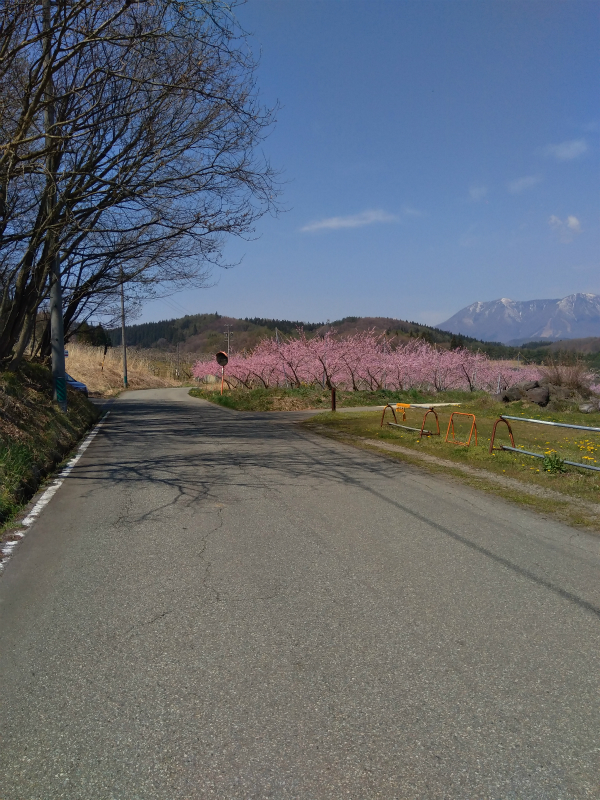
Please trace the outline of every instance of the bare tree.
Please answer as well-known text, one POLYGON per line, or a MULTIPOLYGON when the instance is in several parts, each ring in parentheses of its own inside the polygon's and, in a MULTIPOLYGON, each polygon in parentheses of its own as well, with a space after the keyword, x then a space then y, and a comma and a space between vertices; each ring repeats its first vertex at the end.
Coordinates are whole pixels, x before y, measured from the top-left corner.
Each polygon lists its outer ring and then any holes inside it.
MULTIPOLYGON (((212 265, 220 263, 224 236, 250 234, 258 217, 273 207, 276 194, 274 174, 258 147, 273 120, 271 111, 260 106, 254 81, 255 63, 228 7, 219 0, 103 0, 55 0, 49 34, 44 32, 37 2, 5 2, 0 15, 0 363, 19 363, 40 305, 47 300, 52 260, 60 257, 67 334, 78 321, 109 307, 124 279, 138 298, 162 285, 206 284, 212 265), (44 113, 51 101, 55 118, 50 130, 44 124, 44 113)), ((49 342, 47 336, 41 339, 42 352, 49 342)))

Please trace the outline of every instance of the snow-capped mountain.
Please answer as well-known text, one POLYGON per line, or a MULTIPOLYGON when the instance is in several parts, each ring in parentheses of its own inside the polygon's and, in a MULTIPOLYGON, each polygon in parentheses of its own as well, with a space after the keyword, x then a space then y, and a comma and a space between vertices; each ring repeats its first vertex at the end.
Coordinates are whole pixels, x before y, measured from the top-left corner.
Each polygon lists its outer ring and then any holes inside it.
POLYGON ((505 298, 488 302, 475 302, 457 313, 437 327, 454 333, 466 335, 486 341, 496 341, 512 344, 548 339, 553 340, 600 336, 600 296, 587 293, 576 293, 562 299, 515 301, 505 298))

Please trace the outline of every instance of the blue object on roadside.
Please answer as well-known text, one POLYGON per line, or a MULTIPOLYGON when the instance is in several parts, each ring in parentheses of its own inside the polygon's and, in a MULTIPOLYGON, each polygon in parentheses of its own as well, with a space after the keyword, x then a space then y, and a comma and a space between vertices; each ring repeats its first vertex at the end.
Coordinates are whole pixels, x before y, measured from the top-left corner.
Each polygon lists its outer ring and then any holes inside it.
POLYGON ((73 377, 66 373, 65 374, 66 384, 71 388, 77 391, 82 392, 88 398, 88 390, 87 386, 83 383, 74 379, 73 377))

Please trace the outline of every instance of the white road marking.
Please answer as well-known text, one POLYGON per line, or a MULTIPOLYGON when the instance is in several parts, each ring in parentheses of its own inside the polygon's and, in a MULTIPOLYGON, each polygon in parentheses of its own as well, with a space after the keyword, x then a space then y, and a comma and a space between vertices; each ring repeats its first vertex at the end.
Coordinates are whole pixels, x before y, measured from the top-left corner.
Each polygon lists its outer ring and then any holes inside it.
MULTIPOLYGON (((78 462, 97 434, 111 411, 107 411, 79 447, 75 455, 61 471, 57 477, 45 491, 26 517, 20 523, 22 527, 27 528, 31 526, 45 506, 47 505, 78 462)), ((13 534, 16 538, 12 541, 5 542, 0 549, 0 573, 19 542, 24 536, 26 532, 18 531, 13 534)))

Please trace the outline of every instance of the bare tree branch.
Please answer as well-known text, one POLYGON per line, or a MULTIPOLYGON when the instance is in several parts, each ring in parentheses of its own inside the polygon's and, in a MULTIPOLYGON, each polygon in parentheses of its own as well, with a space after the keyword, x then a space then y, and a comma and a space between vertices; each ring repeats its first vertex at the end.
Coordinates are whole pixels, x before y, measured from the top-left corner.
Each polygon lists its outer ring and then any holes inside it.
POLYGON ((0 8, 0 348, 0 363, 10 363, 19 337, 26 336, 41 304, 47 301, 51 260, 60 253, 67 336, 80 318, 109 311, 121 284, 121 269, 136 299, 158 292, 161 286, 206 285, 213 265, 219 264, 225 236, 250 234, 258 217, 276 207, 276 175, 257 149, 273 121, 273 112, 261 106, 254 81, 255 64, 229 7, 218 0, 132 2, 128 0, 55 0, 50 36, 42 36, 39 4, 22 0, 0 8), (53 86, 54 125, 46 131, 43 120, 48 86, 53 86))

